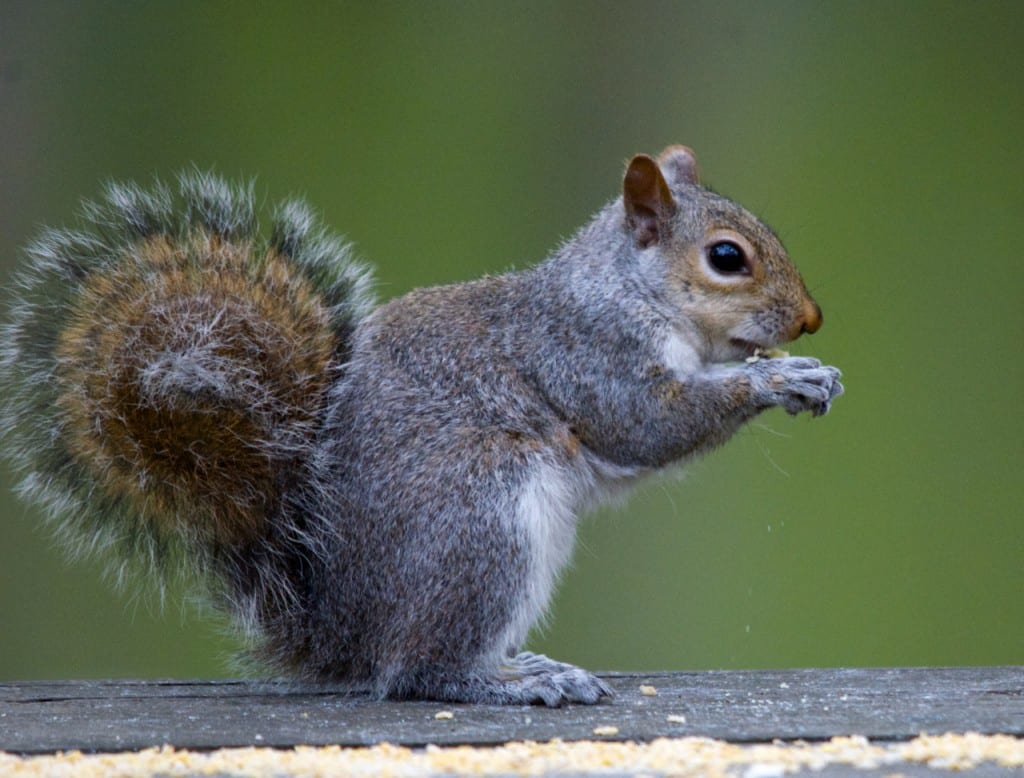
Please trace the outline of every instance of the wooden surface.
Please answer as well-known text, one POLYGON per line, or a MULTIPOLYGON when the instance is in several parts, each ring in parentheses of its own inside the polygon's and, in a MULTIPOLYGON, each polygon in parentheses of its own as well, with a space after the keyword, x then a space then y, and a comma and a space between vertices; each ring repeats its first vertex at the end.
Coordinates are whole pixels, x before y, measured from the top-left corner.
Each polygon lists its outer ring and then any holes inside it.
POLYGON ((1024 667, 994 668, 853 669, 626 674, 604 675, 618 693, 614 701, 592 707, 573 706, 557 709, 373 701, 324 688, 248 681, 113 681, 0 683, 0 751, 28 754, 61 750, 122 751, 167 743, 180 748, 207 749, 226 746, 361 745, 385 742, 414 746, 426 744, 496 744, 512 740, 595 739, 595 727, 617 727, 617 733, 604 739, 648 741, 658 737, 706 736, 740 743, 799 739, 814 740, 854 734, 887 741, 908 739, 921 733, 974 732, 1024 736, 1024 667), (655 686, 656 696, 642 695, 640 685, 655 686), (439 711, 452 711, 453 718, 434 718, 439 711), (668 717, 685 717, 685 724, 668 717))

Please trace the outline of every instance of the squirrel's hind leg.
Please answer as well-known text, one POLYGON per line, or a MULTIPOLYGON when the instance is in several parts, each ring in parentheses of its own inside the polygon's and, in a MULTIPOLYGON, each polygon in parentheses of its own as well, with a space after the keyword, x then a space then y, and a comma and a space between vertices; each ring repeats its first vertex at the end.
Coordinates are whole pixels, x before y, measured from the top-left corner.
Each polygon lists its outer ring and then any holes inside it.
POLYGON ((614 696, 612 689, 604 682, 591 673, 569 664, 555 661, 541 655, 525 652, 506 660, 494 673, 441 671, 430 670, 408 675, 392 685, 390 697, 402 699, 428 699, 441 701, 486 704, 539 704, 557 708, 566 703, 594 704, 605 698, 614 696))

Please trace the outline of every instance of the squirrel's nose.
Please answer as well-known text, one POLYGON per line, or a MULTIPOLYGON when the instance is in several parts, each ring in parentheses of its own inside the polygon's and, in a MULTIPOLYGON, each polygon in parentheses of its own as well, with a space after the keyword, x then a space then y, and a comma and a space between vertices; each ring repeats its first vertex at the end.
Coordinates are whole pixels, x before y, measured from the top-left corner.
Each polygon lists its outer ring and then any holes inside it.
POLYGON ((822 312, 820 306, 814 301, 808 298, 804 303, 801 319, 801 333, 813 334, 820 328, 823 322, 822 312))

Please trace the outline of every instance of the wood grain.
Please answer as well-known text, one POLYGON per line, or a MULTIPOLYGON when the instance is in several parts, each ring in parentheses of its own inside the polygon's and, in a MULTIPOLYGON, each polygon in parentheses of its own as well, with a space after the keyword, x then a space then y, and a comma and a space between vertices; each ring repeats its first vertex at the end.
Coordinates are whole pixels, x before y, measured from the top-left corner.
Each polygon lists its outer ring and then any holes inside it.
POLYGON ((467 744, 490 745, 514 740, 597 739, 648 741, 658 737, 705 736, 741 743, 799 739, 814 740, 854 734, 885 741, 902 740, 924 733, 971 732, 1024 736, 1024 667, 972 668, 826 669, 604 674, 618 695, 613 701, 595 706, 569 706, 559 709, 378 701, 327 687, 253 681, 151 681, 107 680, 0 684, 0 750, 25 754, 63 750, 122 751, 169 743, 177 748, 208 749, 231 746, 364 745, 385 742, 410 746, 467 744), (616 727, 616 734, 600 738, 593 733, 599 727, 616 727), (656 687, 656 696, 641 694, 640 685, 656 687), (439 711, 452 711, 452 718, 434 718, 439 711))

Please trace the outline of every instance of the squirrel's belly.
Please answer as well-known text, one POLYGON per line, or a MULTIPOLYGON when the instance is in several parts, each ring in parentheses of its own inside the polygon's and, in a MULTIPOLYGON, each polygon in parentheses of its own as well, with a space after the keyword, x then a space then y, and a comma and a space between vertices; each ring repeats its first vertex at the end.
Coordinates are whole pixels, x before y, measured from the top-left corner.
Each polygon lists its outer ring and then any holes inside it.
POLYGON ((499 648, 503 651, 518 650, 522 645, 530 629, 545 613, 559 575, 570 559, 575 539, 576 515, 581 489, 585 490, 586 486, 574 468, 539 461, 533 466, 520 491, 513 516, 517 531, 525 536, 528 557, 531 561, 522 597, 499 648))
POLYGON ((498 647, 503 652, 519 650, 531 627, 544 616, 560 574, 570 560, 574 544, 578 514, 603 502, 616 499, 647 473, 643 468, 611 465, 579 448, 575 456, 563 462, 535 461, 519 493, 513 516, 516 531, 525 535, 530 564, 522 598, 498 647))

